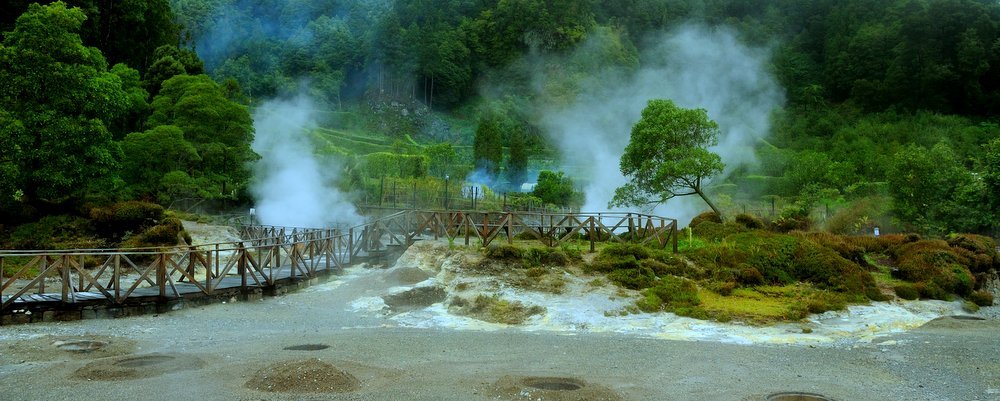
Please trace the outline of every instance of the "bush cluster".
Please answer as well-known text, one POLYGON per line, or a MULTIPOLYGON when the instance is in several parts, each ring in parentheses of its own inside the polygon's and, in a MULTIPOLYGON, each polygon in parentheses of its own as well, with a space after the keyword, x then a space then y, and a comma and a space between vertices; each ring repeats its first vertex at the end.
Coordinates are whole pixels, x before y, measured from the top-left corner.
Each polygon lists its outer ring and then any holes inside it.
POLYGON ((979 306, 989 306, 993 305, 994 299, 993 295, 987 291, 980 290, 972 292, 967 298, 967 300, 979 306))
POLYGON ((100 247, 105 244, 93 236, 91 223, 86 219, 80 217, 67 215, 45 216, 37 222, 20 225, 11 233, 7 246, 13 249, 56 249, 79 248, 93 248, 100 247))
POLYGON ((707 269, 712 277, 725 281, 729 278, 748 286, 763 284, 784 285, 799 281, 815 283, 821 288, 879 298, 877 288, 871 275, 858 264, 844 258, 836 252, 803 237, 759 231, 731 235, 722 243, 712 244, 693 252, 690 256, 697 264, 707 269))
POLYGON ((922 240, 899 246, 891 252, 895 253, 898 270, 894 271, 894 276, 903 280, 922 284, 926 291, 921 291, 922 296, 937 299, 948 299, 950 292, 963 296, 968 295, 973 289, 975 284, 972 273, 967 266, 970 264, 970 259, 942 240, 922 240))
POLYGON ((723 222, 720 215, 714 212, 704 212, 694 217, 689 223, 688 227, 694 228, 704 222, 711 222, 719 224, 722 224, 723 222))
POLYGON ((180 238, 184 238, 190 244, 190 236, 184 231, 183 226, 180 220, 176 218, 165 218, 160 223, 149 228, 139 233, 131 235, 122 242, 122 248, 146 248, 168 246, 174 246, 178 244, 180 238))
POLYGON ((89 210, 89 215, 98 230, 104 234, 113 237, 120 237, 129 232, 138 232, 154 225, 163 218, 164 212, 163 207, 155 203, 140 201, 125 201, 116 203, 103 207, 95 207, 89 210))
POLYGON ((712 241, 720 241, 731 235, 749 231, 745 226, 734 223, 717 223, 713 221, 704 221, 695 226, 691 226, 692 234, 701 238, 712 241))
POLYGON ((642 292, 643 297, 636 303, 639 309, 645 312, 668 311, 683 316, 699 317, 705 313, 697 308, 701 301, 698 295, 698 286, 691 280, 671 276, 667 276, 660 279, 655 286, 650 287, 642 292))

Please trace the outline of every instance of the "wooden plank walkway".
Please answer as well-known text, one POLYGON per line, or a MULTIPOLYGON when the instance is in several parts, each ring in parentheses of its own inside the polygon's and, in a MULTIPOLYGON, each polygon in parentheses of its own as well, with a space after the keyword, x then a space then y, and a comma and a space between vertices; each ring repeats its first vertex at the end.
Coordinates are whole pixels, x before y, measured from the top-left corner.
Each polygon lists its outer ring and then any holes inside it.
MULTIPOLYGON (((293 277, 293 268, 289 266, 284 266, 279 269, 274 269, 273 276, 274 285, 269 285, 265 276, 255 271, 247 271, 246 287, 243 286, 243 276, 236 274, 230 274, 220 280, 213 286, 213 290, 222 292, 233 289, 266 289, 270 287, 279 286, 298 280, 306 280, 316 276, 307 276, 299 272, 293 277)), ((60 292, 47 292, 39 294, 23 294, 13 301, 14 309, 21 309, 27 306, 50 303, 64 303, 60 292)), ((181 298, 188 296, 204 295, 203 287, 185 281, 174 281, 167 286, 166 299, 181 298)), ((111 302, 103 293, 93 291, 71 291, 65 304, 99 302, 111 302)), ((135 289, 126 299, 131 300, 155 300, 161 298, 158 286, 143 286, 135 289)), ((328 270, 320 259, 320 264, 315 269, 316 275, 335 274, 343 270, 333 265, 328 270)), ((11 295, 2 295, 0 302, 6 302, 11 299, 11 295)), ((365 260, 367 255, 361 255, 357 260, 365 260)), ((206 282, 199 282, 204 287, 206 282)))
POLYGON ((587 241, 592 252, 597 241, 633 242, 677 250, 677 220, 637 213, 586 213, 556 214, 503 212, 403 210, 378 217, 362 225, 345 229, 325 228, 298 228, 253 225, 241 227, 241 241, 226 243, 153 249, 89 250, 0 251, 0 324, 20 323, 86 316, 82 310, 109 309, 133 308, 140 310, 112 316, 128 316, 147 312, 152 304, 156 311, 180 302, 209 302, 234 296, 249 297, 265 293, 274 294, 301 281, 335 273, 343 268, 364 260, 384 257, 385 253, 400 254, 415 241, 424 238, 464 239, 466 245, 475 240, 484 247, 503 238, 510 244, 515 238, 534 239, 546 246, 555 247, 570 241, 587 241), (38 319, 34 312, 45 312, 46 318, 38 319), (20 287, 21 280, 29 280, 26 286, 20 287))

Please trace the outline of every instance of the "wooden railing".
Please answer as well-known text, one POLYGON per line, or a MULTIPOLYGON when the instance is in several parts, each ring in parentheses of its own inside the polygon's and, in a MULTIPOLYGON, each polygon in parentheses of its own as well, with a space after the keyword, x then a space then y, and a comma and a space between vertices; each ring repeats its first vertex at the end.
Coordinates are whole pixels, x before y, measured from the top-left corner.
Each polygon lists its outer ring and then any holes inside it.
POLYGON ((242 241, 161 248, 107 250, 99 249, 0 251, 0 311, 10 310, 18 298, 26 295, 58 294, 58 302, 75 304, 82 296, 102 298, 111 303, 121 304, 133 296, 168 298, 215 294, 221 288, 226 289, 274 286, 278 279, 314 278, 319 270, 336 271, 354 263, 361 257, 377 256, 391 248, 401 251, 418 239, 443 237, 453 241, 462 238, 467 246, 472 239, 485 246, 502 239, 511 242, 516 238, 535 240, 552 247, 571 241, 587 241, 593 251, 597 241, 636 242, 677 249, 677 220, 636 213, 580 213, 570 214, 402 210, 377 216, 367 223, 345 229, 326 229, 247 225, 239 227, 242 241), (29 277, 26 284, 13 289, 22 277, 29 277), (4 276, 9 269, 15 273, 4 276))

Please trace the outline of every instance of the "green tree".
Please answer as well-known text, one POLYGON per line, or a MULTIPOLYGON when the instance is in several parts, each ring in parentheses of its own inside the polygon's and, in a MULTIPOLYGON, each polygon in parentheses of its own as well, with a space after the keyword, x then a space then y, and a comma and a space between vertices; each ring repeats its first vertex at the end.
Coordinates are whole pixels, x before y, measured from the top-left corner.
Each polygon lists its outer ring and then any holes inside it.
POLYGON ((963 166, 959 158, 947 144, 939 143, 929 149, 913 145, 907 147, 897 153, 890 164, 888 177, 890 193, 893 197, 893 211, 897 218, 914 229, 933 234, 941 234, 951 232, 983 232, 991 225, 989 212, 986 208, 984 182, 963 166))
POLYGON ((706 148, 717 144, 719 132, 717 124, 709 119, 704 109, 685 109, 677 107, 671 100, 650 100, 640 119, 632 128, 630 140, 621 159, 620 170, 629 182, 615 190, 611 205, 623 206, 659 204, 678 196, 699 195, 714 212, 722 216, 721 212, 707 196, 704 189, 705 181, 722 172, 724 165, 719 156, 706 148))
POLYGON ((985 188, 985 193, 987 196, 987 210, 992 210, 992 223, 994 227, 1000 226, 1000 138, 996 138, 984 146, 984 154, 982 162, 982 178, 985 188))
POLYGON ((424 149, 424 153, 430 161, 430 174, 436 177, 443 177, 451 173, 452 165, 457 157, 457 153, 449 142, 429 146, 424 149))
POLYGON ((60 203, 83 194, 87 184, 101 179, 112 180, 117 167, 120 151, 106 124, 124 116, 131 105, 129 96, 123 88, 122 77, 108 70, 107 64, 99 49, 84 46, 78 32, 86 17, 80 9, 67 7, 60 1, 47 6, 32 5, 17 20, 14 31, 7 33, 0 48, 0 103, 6 111, 0 114, 0 143, 5 145, 0 161, 8 188, 0 196, 34 205, 60 203))
POLYGON ((512 188, 519 188, 526 178, 529 155, 529 145, 527 136, 522 127, 518 126, 509 131, 509 148, 510 154, 506 166, 506 175, 509 183, 512 188))
POLYGON ((232 191, 244 188, 250 178, 248 164, 260 157, 249 148, 253 140, 252 120, 246 107, 226 98, 224 89, 206 75, 177 75, 165 81, 159 93, 152 102, 153 112, 147 122, 147 127, 153 128, 162 125, 172 125, 183 131, 184 139, 197 149, 201 161, 196 169, 215 186, 219 195, 226 196, 232 191))
POLYGON ((200 160, 197 150, 191 144, 184 140, 183 132, 179 127, 168 125, 162 125, 143 132, 131 133, 122 142, 121 146, 124 154, 122 176, 136 195, 156 195, 160 188, 160 184, 166 174, 173 171, 189 172, 200 160))
POLYGON ((488 111, 486 115, 480 118, 478 127, 475 132, 473 147, 473 156, 476 169, 484 171, 492 177, 496 177, 502 161, 503 151, 502 141, 504 124, 502 119, 496 114, 488 111))
POLYGON ((555 172, 543 170, 539 172, 536 186, 531 194, 547 203, 562 206, 568 206, 573 201, 575 196, 574 185, 571 179, 565 176, 563 172, 555 172))

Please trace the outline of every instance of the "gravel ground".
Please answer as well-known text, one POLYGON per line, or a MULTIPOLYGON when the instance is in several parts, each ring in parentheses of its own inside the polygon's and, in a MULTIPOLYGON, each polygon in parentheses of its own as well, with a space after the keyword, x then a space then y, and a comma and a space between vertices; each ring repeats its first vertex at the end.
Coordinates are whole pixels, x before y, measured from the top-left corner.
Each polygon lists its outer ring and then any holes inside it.
POLYGON ((836 400, 1000 400, 1000 326, 995 307, 984 309, 985 320, 938 319, 916 330, 862 342, 815 347, 806 345, 740 345, 710 342, 676 341, 617 334, 523 332, 514 328, 489 331, 402 328, 382 315, 351 312, 350 301, 379 289, 370 283, 348 282, 340 286, 304 291, 256 302, 211 305, 162 314, 114 320, 90 320, 0 327, 0 400, 65 400, 96 396, 106 400, 500 400, 762 400, 770 393, 792 391, 819 393, 836 400), (313 360, 329 365, 327 372, 342 372, 358 381, 348 392, 266 392, 246 383, 294 361, 313 360), (56 346, 90 337, 105 344, 112 352, 68 350, 56 346), (585 389, 546 389, 510 387, 554 377, 585 389), (316 350, 284 350, 294 345, 325 345, 330 347, 316 350))

